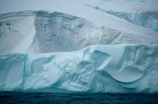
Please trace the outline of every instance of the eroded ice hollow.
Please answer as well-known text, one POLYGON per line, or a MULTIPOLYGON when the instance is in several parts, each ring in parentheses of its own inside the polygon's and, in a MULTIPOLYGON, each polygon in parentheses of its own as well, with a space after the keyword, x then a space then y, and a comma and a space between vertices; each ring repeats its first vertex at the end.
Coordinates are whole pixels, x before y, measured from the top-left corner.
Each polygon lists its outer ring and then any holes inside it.
POLYGON ((68 93, 78 92, 83 93, 95 93, 99 92, 104 93, 158 93, 158 44, 158 36, 156 32, 152 34, 148 34, 142 31, 143 35, 136 31, 132 33, 114 29, 96 24, 85 19, 63 13, 55 12, 52 13, 44 11, 25 11, 21 12, 4 14, 0 15, 0 64, 0 91, 32 91, 68 93), (119 44, 121 43, 127 43, 125 44, 119 44), (8 53, 10 54, 3 54, 8 53))
POLYGON ((42 54, 8 54, 0 55, 0 91, 39 91, 43 92, 48 91, 48 92, 71 93, 75 92, 86 93, 97 93, 95 92, 107 93, 157 93, 158 91, 158 45, 148 45, 150 46, 142 45, 137 45, 121 44, 119 45, 94 45, 83 49, 79 51, 67 52, 46 53, 42 54))

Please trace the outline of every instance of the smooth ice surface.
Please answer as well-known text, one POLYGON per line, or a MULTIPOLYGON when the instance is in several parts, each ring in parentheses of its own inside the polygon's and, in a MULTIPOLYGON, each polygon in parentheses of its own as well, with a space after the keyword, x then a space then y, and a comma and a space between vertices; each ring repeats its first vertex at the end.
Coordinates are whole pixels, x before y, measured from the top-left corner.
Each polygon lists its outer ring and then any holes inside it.
POLYGON ((35 34, 34 19, 35 14, 33 12, 29 12, 25 11, 27 12, 13 13, 0 14, 0 53, 26 53, 33 40, 34 34, 35 34))
POLYGON ((72 92, 99 92, 122 93, 136 93, 138 92, 155 93, 158 91, 158 85, 157 87, 158 82, 157 77, 158 79, 158 45, 137 45, 121 44, 119 45, 94 45, 83 49, 79 51, 69 52, 62 52, 39 54, 6 54, 0 55, 0 67, 1 65, 0 74, 0 91, 11 91, 15 90, 20 91, 38 91, 59 92, 65 93, 67 92, 71 93, 72 92))

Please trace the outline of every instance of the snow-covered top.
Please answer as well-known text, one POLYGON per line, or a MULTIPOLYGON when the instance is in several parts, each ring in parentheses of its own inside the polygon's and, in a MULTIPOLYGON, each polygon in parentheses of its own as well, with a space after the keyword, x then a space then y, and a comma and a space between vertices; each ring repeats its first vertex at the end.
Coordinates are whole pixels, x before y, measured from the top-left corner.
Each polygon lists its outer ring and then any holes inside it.
MULTIPOLYGON (((30 16, 29 12, 24 10, 38 11, 40 10, 45 11, 49 11, 48 14, 49 16, 51 13, 58 12, 63 13, 87 20, 83 22, 83 21, 78 22, 75 20, 70 22, 62 20, 60 23, 60 18, 58 18, 57 25, 61 26, 52 28, 51 26, 47 27, 46 34, 52 33, 53 29, 57 30, 62 34, 66 33, 67 36, 71 34, 71 30, 75 31, 81 31, 76 36, 80 36, 85 35, 80 39, 87 45, 101 44, 102 40, 106 36, 103 36, 108 34, 107 40, 113 39, 113 43, 124 43, 126 42, 138 44, 158 44, 158 19, 157 12, 158 8, 157 3, 158 5, 158 0, 13 0, 15 1, 7 0, 0 0, 0 22, 2 22, 1 30, 0 33, 4 36, 0 38, 1 48, 4 50, 3 53, 8 52, 10 53, 10 51, 3 49, 6 47, 10 50, 10 49, 14 52, 18 53, 19 52, 26 53, 26 51, 35 38, 34 35, 39 32, 44 31, 42 27, 41 28, 34 24, 38 17, 35 12, 35 16, 30 16), (69 31, 61 33, 60 30, 63 24, 67 25, 66 29, 70 28, 72 29, 69 31), (21 17, 16 15, 12 16, 11 12, 17 12, 19 11, 25 11, 16 14, 26 14, 26 16, 21 17), (86 24, 83 28, 75 27, 74 23, 75 24, 82 24, 82 22, 86 24), (98 24, 97 28, 90 29, 89 30, 90 26, 95 27, 94 24, 98 24), (10 20, 11 26, 6 25, 10 20), (9 45, 10 38, 14 44, 10 43, 9 45), (2 13, 8 13, 7 15, 2 13), (18 51, 22 49, 24 51, 18 51), (96 43, 99 41, 101 43, 96 43), (9 36, 9 38, 5 37, 9 36)), ((42 19, 39 22, 44 18, 47 20, 53 20, 54 16, 52 19, 43 17, 39 17, 42 19)), ((78 38, 72 40, 75 42, 78 42, 78 38)), ((41 25, 44 27, 46 24, 41 25)), ((64 38, 63 35, 61 40, 64 38)))
POLYGON ((26 10, 41 10, 52 11, 67 12, 71 12, 71 14, 77 12, 77 14, 79 14, 83 12, 87 12, 89 15, 90 12, 89 11, 88 13, 86 8, 85 5, 98 6, 105 9, 106 10, 112 10, 124 12, 125 11, 129 11, 133 12, 138 11, 157 11, 158 9, 158 0, 0 0, 0 13, 14 12, 26 10))

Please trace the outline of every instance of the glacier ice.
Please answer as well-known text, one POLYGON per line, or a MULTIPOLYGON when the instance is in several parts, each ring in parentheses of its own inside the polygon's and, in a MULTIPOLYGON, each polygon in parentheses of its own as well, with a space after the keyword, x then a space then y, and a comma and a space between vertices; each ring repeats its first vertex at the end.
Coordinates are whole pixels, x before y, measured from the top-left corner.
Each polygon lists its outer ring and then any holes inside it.
MULTIPOLYGON (((96 45, 101 44, 99 45, 112 44, 128 43, 135 44, 154 44, 158 43, 158 37, 157 33, 153 33, 151 32, 150 34, 146 33, 140 34, 142 33, 136 34, 134 33, 129 31, 128 33, 109 27, 96 24, 85 19, 74 16, 67 14, 58 12, 36 11, 21 11, 23 12, 8 13, 4 14, 0 14, 0 24, 1 22, 0 29, 0 53, 38 53, 59 52, 76 51, 84 48, 91 45, 96 45), (9 25, 6 24, 8 23, 9 25)), ((139 30, 134 30, 136 31, 140 31, 138 27, 139 30)), ((141 31, 145 31, 146 30, 141 30, 141 31)), ((149 32, 151 31, 146 31, 149 32)))
MULTIPOLYGON (((130 43, 139 43, 140 41, 140 40, 134 37, 129 34, 116 30, 104 26, 100 26, 89 21, 85 19, 70 15, 64 13, 56 12, 51 13, 44 11, 37 11, 34 23, 36 31, 33 42, 32 43, 28 50, 28 53, 39 53, 58 52, 62 52, 79 50, 86 47, 91 45, 102 44, 102 45, 107 44, 130 43)), ((146 43, 144 42, 141 41, 141 43, 146 43)))
POLYGON ((148 28, 152 29, 153 30, 158 32, 158 11, 136 11, 135 13, 131 12, 118 12, 110 10, 111 11, 108 11, 106 12, 112 15, 116 16, 120 18, 122 18, 134 24, 148 28))
POLYGON ((158 91, 158 49, 158 45, 145 45, 123 44, 118 45, 93 45, 78 51, 68 52, 45 53, 41 54, 1 54, 0 57, 0 91, 37 91, 60 92, 70 93, 77 92, 84 93, 89 92, 98 92, 121 93, 137 93, 139 92, 154 93, 158 91))
POLYGON ((0 7, 0 13, 6 13, 4 14, 0 14, 0 91, 34 91, 64 93, 141 93, 158 93, 158 40, 157 9, 156 0, 85 0, 87 1, 79 0, 71 1, 73 0, 55 0, 48 2, 50 3, 41 0, 38 5, 34 6, 31 0, 18 2, 20 1, 16 0, 11 3, 5 1, 0 4, 10 7, 8 8, 0 7), (14 8, 19 5, 19 6, 24 8, 14 8), (32 11, 21 11, 23 10, 34 10, 32 11), (45 11, 37 11, 40 10, 47 10, 45 11), (47 8, 44 4, 47 4, 47 8))
POLYGON ((31 45, 28 52, 31 53, 40 53, 53 52, 72 51, 79 50, 86 47, 91 45, 102 44, 102 45, 107 44, 129 43, 140 43, 139 39, 138 39, 134 37, 129 34, 116 30, 104 26, 100 26, 86 20, 85 19, 73 16, 63 13, 56 12, 50 13, 43 11, 38 11, 36 14, 35 20, 34 24, 35 24, 36 33, 34 39, 34 40, 31 45))
POLYGON ((142 9, 140 10, 130 11, 126 10, 128 11, 124 11, 110 10, 100 7, 101 6, 97 6, 86 4, 85 5, 85 6, 96 9, 96 10, 101 11, 105 13, 107 13, 114 16, 118 17, 122 19, 124 19, 129 22, 133 24, 141 26, 147 28, 151 29, 157 32, 158 32, 158 13, 157 9, 153 11, 148 11, 148 10, 146 11, 142 9))

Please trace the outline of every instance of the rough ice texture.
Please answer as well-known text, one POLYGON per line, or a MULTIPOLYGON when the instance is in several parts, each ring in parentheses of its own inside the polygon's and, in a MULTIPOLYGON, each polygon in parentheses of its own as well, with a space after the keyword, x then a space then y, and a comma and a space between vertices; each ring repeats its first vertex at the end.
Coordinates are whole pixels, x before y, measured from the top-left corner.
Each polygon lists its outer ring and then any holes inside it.
POLYGON ((51 11, 53 12, 39 11, 34 12, 32 11, 27 11, 12 13, 0 14, 0 87, 0 91, 42 91, 68 93, 77 92, 88 93, 92 92, 111 93, 138 93, 142 92, 151 93, 157 93, 158 91, 158 37, 158 29, 157 0, 130 0, 74 0, 76 1, 68 0, 55 0, 48 2, 41 0, 35 7, 33 2, 37 2, 32 0, 22 1, 16 0, 13 2, 8 2, 5 0, 5 2, 1 2, 0 12, 2 13, 14 11, 29 10, 37 10, 41 9, 51 11), (25 53, 44 53, 42 54, 23 54, 25 53), (122 43, 127 43, 129 44, 113 45, 108 44, 119 44, 122 43), (16 54, 3 54, 5 53, 18 53, 16 54), (144 44, 142 45, 131 45, 133 44, 144 44), (19 6, 24 8, 14 8, 19 6), (57 52, 55 53, 47 53, 49 52, 57 52), (43 6, 44 3, 48 6, 43 6))
POLYGON ((122 93, 136 93, 140 92, 151 93, 157 93, 158 91, 158 49, 158 45, 149 45, 151 46, 143 45, 137 45, 122 44, 118 45, 94 45, 81 50, 80 51, 68 52, 47 53, 43 54, 6 54, 0 55, 0 91, 37 91, 60 92, 64 93, 81 92, 86 93, 92 92, 96 93, 97 92, 122 93))
POLYGON ((105 13, 107 13, 114 16, 124 19, 133 24, 148 28, 153 30, 157 32, 158 32, 158 11, 145 11, 142 9, 143 10, 131 11, 122 11, 106 10, 105 8, 105 10, 102 8, 98 6, 93 6, 86 4, 85 5, 85 6, 93 8, 99 11, 101 11, 105 13))
MULTIPOLYGON (((20 12, 10 13, 4 14, 0 14, 0 53, 38 53, 59 52, 76 51, 84 48, 91 45, 99 45, 114 44, 126 43, 135 44, 154 44, 158 43, 158 37, 157 32, 153 34, 150 30, 148 34, 142 33, 144 34, 138 33, 136 34, 129 31, 128 33, 118 30, 114 29, 111 27, 102 26, 89 21, 83 18, 81 18, 67 14, 58 12, 53 12, 53 13, 45 11, 24 11, 20 12)), ((140 30, 143 31, 145 30, 140 30)))
POLYGON ((134 24, 148 28, 152 29, 153 30, 158 32, 158 11, 138 11, 134 13, 126 12, 120 12, 112 11, 108 11, 106 12, 112 15, 116 16, 120 18, 122 18, 134 24))
POLYGON ((129 43, 140 43, 144 44, 149 42, 145 42, 147 41, 142 42, 140 37, 135 37, 130 34, 126 33, 103 26, 100 26, 88 21, 88 20, 70 15, 58 12, 50 13, 43 11, 38 11, 36 15, 34 25, 35 25, 36 33, 33 42, 28 51, 30 53, 39 53, 58 52, 62 52, 79 50, 88 46, 93 45, 99 44, 103 45, 108 44, 129 43))

